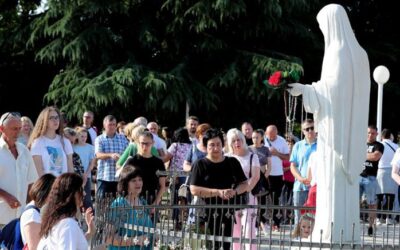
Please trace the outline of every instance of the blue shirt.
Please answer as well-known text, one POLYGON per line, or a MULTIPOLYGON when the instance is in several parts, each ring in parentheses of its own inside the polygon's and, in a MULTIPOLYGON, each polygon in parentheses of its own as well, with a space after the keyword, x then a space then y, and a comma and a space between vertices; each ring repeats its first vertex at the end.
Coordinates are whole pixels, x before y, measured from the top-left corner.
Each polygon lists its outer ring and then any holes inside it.
MULTIPOLYGON (((95 144, 95 153, 119 153, 121 156, 125 149, 128 145, 128 141, 124 135, 116 133, 113 137, 109 137, 104 133, 96 137, 95 144)), ((109 181, 116 182, 117 178, 115 177, 116 169, 116 162, 113 158, 108 158, 103 160, 99 159, 98 164, 97 180, 109 181)))
MULTIPOLYGON (((305 139, 303 139, 295 144, 292 150, 292 152, 290 157, 290 161, 291 163, 295 163, 298 170, 302 177, 307 177, 308 165, 308 161, 311 153, 315 151, 316 151, 317 146, 317 142, 316 141, 311 144, 308 144, 305 139)), ((296 179, 293 187, 293 191, 304 191, 308 190, 308 186, 307 186, 300 182, 296 179)))
POLYGON ((111 210, 109 216, 111 222, 118 231, 118 235, 122 237, 126 236, 134 238, 135 236, 139 237, 145 235, 146 235, 149 242, 148 246, 142 245, 144 246, 135 245, 128 247, 122 247, 109 245, 108 248, 110 250, 118 249, 119 250, 149 250, 153 249, 153 235, 150 231, 154 229, 153 223, 150 217, 149 212, 145 207, 147 204, 144 199, 139 199, 140 206, 136 207, 132 207, 127 200, 123 197, 118 197, 112 202, 111 206, 111 210), (125 223, 132 226, 143 226, 145 230, 126 229, 125 223))
MULTIPOLYGON (((81 160, 85 172, 87 171, 90 165, 90 164, 95 157, 94 148, 94 146, 90 144, 86 143, 86 144, 82 146, 77 144, 73 145, 73 148, 74 152, 78 154, 81 160)), ((88 177, 88 178, 91 176, 90 171, 88 177)))
POLYGON ((192 164, 197 160, 201 159, 205 157, 206 157, 207 153, 200 151, 195 144, 192 144, 191 150, 188 151, 185 160, 191 163, 192 164))

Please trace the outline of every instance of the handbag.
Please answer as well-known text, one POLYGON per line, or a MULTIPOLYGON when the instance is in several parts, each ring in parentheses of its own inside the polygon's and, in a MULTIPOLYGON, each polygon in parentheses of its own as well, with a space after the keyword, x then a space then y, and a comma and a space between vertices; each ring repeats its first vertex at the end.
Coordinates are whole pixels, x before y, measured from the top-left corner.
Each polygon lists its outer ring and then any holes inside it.
POLYGON ((178 198, 183 198, 187 199, 188 198, 189 190, 189 184, 188 186, 189 177, 186 177, 185 183, 180 186, 178 190, 178 198))
MULTIPOLYGON (((260 177, 256 184, 251 191, 252 195, 259 197, 264 196, 269 194, 269 182, 267 178, 265 176, 260 169, 260 177)), ((250 157, 250 165, 249 178, 251 178, 252 166, 252 161, 254 153, 252 153, 250 157)))

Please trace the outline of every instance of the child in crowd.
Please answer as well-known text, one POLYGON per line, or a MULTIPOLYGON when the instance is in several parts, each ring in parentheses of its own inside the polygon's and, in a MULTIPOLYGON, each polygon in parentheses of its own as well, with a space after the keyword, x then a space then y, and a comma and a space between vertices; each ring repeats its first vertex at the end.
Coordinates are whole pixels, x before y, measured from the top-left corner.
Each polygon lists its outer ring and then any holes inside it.
POLYGON ((304 239, 308 238, 311 234, 313 230, 315 219, 314 220, 314 215, 309 213, 308 213, 301 215, 299 222, 296 226, 292 234, 292 237, 296 239, 304 239))

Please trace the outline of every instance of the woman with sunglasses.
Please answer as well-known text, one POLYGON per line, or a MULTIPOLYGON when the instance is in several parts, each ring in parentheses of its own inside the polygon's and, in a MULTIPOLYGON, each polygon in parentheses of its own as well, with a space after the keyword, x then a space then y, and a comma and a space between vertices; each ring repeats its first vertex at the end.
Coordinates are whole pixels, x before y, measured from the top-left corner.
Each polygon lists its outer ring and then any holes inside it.
POLYGON ((59 110, 55 107, 49 106, 42 110, 39 115, 28 143, 28 147, 31 151, 32 156, 39 176, 41 176, 45 173, 52 173, 55 177, 67 172, 73 172, 73 162, 72 158, 73 152, 71 142, 63 136, 64 132, 64 124, 62 116, 59 110))
POLYGON ((94 227, 94 216, 91 208, 88 208, 85 213, 85 219, 89 230, 84 234, 78 223, 76 216, 82 206, 83 192, 83 180, 77 173, 65 173, 57 177, 53 185, 48 198, 49 202, 43 215, 40 233, 41 238, 37 249, 40 250, 63 249, 86 250, 88 249, 88 240, 90 240, 95 230, 94 227))

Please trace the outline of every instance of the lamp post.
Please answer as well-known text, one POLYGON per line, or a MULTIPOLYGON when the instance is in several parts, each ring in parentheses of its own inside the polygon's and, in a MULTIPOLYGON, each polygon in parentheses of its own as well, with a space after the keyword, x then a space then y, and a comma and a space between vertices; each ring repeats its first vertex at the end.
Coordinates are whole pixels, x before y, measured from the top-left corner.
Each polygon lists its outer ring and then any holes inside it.
POLYGON ((377 140, 379 141, 381 139, 382 123, 382 108, 383 90, 383 86, 389 79, 390 75, 389 71, 386 66, 381 65, 376 67, 373 73, 373 77, 376 82, 377 82, 378 86, 378 93, 377 114, 377 124, 378 136, 377 140))

